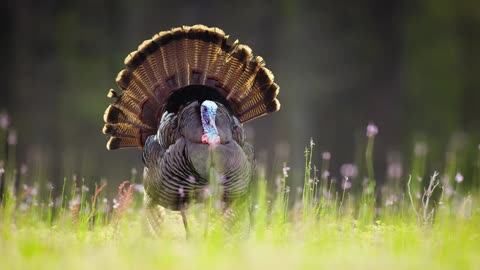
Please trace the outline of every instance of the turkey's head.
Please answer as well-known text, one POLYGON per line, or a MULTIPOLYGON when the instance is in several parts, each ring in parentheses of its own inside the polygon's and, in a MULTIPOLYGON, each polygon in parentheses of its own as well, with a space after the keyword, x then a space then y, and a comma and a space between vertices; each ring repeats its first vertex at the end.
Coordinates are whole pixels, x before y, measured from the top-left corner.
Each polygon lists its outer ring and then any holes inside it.
POLYGON ((220 137, 215 123, 218 106, 215 102, 209 100, 205 100, 200 107, 201 123, 202 121, 203 133, 201 139, 202 143, 211 145, 215 145, 220 143, 220 137))

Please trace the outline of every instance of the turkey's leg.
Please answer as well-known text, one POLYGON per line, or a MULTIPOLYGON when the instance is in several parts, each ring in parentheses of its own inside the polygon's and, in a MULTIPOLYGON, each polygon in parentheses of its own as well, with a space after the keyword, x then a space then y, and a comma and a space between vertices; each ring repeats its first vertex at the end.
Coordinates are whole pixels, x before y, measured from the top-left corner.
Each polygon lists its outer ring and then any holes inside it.
POLYGON ((164 221, 165 211, 161 206, 154 206, 150 207, 146 207, 146 216, 149 229, 152 234, 157 237, 159 236, 160 231, 163 221, 164 221))
POLYGON ((165 209, 159 205, 153 202, 152 201, 150 197, 146 194, 144 196, 144 202, 146 213, 146 219, 148 228, 152 235, 158 237, 161 229, 161 227, 165 217, 165 209))

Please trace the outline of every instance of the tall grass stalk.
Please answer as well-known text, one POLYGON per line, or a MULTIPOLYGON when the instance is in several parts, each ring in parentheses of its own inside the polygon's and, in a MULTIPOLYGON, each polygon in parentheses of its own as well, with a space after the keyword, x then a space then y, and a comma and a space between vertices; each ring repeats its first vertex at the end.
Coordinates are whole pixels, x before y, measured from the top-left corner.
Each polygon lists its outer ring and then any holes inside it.
MULTIPOLYGON (((110 195, 103 191, 106 184, 103 180, 90 190, 86 188, 89 179, 64 178, 60 203, 56 203, 51 189, 39 188, 42 180, 34 178, 34 184, 26 185, 23 196, 15 196, 8 187, 0 211, 0 259, 3 269, 35 269, 39 266, 50 269, 102 269, 106 268, 127 269, 134 267, 145 269, 259 269, 272 268, 279 269, 322 268, 361 269, 475 269, 480 264, 479 251, 480 198, 473 192, 467 195, 457 193, 455 198, 440 205, 435 203, 435 192, 444 185, 439 174, 434 173, 421 199, 417 199, 412 186, 417 180, 411 177, 397 191, 407 190, 408 194, 400 195, 392 207, 380 206, 383 210, 380 215, 376 212, 374 188, 376 183, 367 168, 366 176, 368 180, 360 194, 337 188, 333 175, 328 174, 330 157, 322 156, 321 181, 317 187, 317 175, 313 161, 313 141, 305 154, 304 179, 289 179, 287 163, 279 179, 276 192, 270 192, 265 174, 260 172, 254 182, 256 186, 250 220, 240 207, 234 207, 236 220, 232 221, 225 215, 219 176, 212 172, 208 191, 210 195, 205 203, 189 205, 187 213, 192 237, 185 241, 185 232, 178 213, 167 211, 165 223, 165 233, 156 238, 143 229, 144 209, 135 203, 144 195, 126 181, 121 184, 116 195, 110 195), (287 181, 303 180, 302 207, 288 206, 291 196, 287 181), (439 211, 444 206, 452 211, 439 211), (40 194, 29 192, 35 188, 40 194), (48 198, 45 205, 41 198, 48 198)), ((373 137, 369 137, 365 157, 373 167, 373 137)), ((13 183, 14 178, 7 178, 6 183, 13 183)), ((480 165, 480 151, 477 158, 480 165)))

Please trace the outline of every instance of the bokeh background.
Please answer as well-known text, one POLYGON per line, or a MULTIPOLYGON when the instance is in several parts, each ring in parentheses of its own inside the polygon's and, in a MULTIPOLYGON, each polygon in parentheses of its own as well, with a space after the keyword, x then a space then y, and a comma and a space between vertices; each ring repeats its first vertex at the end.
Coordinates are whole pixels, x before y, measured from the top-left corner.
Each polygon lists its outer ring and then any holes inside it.
POLYGON ((102 177, 119 182, 129 178, 133 167, 141 172, 142 165, 139 150, 106 151, 105 144, 108 138, 101 133, 103 112, 110 102, 105 95, 110 88, 116 88, 115 77, 122 68, 125 56, 143 41, 159 31, 182 25, 202 24, 221 28, 230 36, 252 47, 254 54, 264 57, 280 86, 281 111, 248 124, 248 132, 257 149, 258 159, 267 166, 267 174, 271 176, 280 173, 283 162, 288 162, 293 176, 302 174, 304 148, 313 137, 315 144, 315 160, 320 162, 322 151, 331 151, 333 169, 344 163, 356 163, 361 170, 366 139, 365 128, 371 120, 380 128, 375 143, 375 165, 380 182, 385 174, 388 160, 398 159, 407 170, 415 143, 422 141, 428 144, 430 167, 439 170, 443 166, 446 153, 453 143, 469 145, 474 153, 480 140, 480 53, 480 4, 475 0, 386 1, 382 0, 339 1, 259 1, 255 0, 233 1, 128 1, 122 0, 46 1, 8 0, 0 3, 1 63, 0 111, 8 112, 18 135, 17 160, 28 165, 29 169, 55 182, 75 174, 96 182, 102 177))

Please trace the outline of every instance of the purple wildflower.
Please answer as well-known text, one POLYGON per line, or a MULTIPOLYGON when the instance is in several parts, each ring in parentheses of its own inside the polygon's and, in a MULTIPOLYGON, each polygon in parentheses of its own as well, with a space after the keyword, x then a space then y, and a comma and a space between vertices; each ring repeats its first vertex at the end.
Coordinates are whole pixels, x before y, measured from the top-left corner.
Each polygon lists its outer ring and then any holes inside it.
POLYGON ((326 151, 322 153, 322 159, 325 160, 330 160, 331 158, 331 153, 327 151, 326 151))
POLYGON ((78 194, 75 198, 70 201, 69 202, 69 209, 72 210, 74 209, 74 207, 78 206, 80 203, 81 198, 80 197, 78 194))
POLYGON ((115 198, 113 200, 113 208, 116 209, 120 206, 120 202, 115 198))
POLYGON ((358 170, 356 165, 348 163, 349 164, 343 164, 340 169, 340 172, 343 177, 348 178, 356 177, 358 173, 358 170))
POLYGON ((28 209, 28 204, 24 202, 23 202, 19 205, 19 209, 23 212, 27 211, 28 209))
POLYGON ((394 194, 390 195, 387 199, 385 203, 386 205, 387 206, 391 206, 395 204, 398 200, 398 197, 394 194))
POLYGON ((204 198, 207 198, 211 196, 212 195, 209 188, 207 187, 206 186, 203 190, 204 198))
POLYGON ((282 168, 284 178, 287 178, 288 176, 288 172, 290 169, 290 167, 285 167, 287 166, 283 167, 283 170, 282 168))
POLYGON ((373 137, 377 135, 378 133, 378 127, 372 122, 370 122, 367 127, 367 129, 366 133, 367 137, 373 137))
POLYGON ((15 130, 10 130, 8 134, 7 141, 8 144, 11 145, 16 145, 17 143, 17 134, 15 130))
POLYGON ((144 185, 142 184, 137 184, 134 186, 134 190, 139 193, 142 194, 145 192, 144 185))
POLYGON ((20 174, 22 175, 26 175, 27 171, 28 173, 28 168, 26 164, 22 164, 20 168, 20 174))
POLYGON ((180 197, 183 198, 185 197, 184 189, 181 185, 178 190, 180 197))
POLYGON ((10 121, 8 114, 4 112, 3 112, 1 113, 0 114, 0 128, 5 129, 7 129, 9 125, 10 121))
POLYGON ((415 144, 414 148, 414 152, 416 156, 425 156, 428 150, 426 143, 422 142, 419 142, 415 144))
POLYGON ((347 190, 351 188, 352 186, 351 180, 350 182, 348 179, 349 178, 345 178, 343 182, 342 183, 342 188, 343 190, 347 190))
POLYGON ((455 175, 455 180, 458 184, 459 183, 463 182, 464 178, 462 174, 460 172, 456 172, 458 173, 455 175))
POLYGON ((388 165, 387 173, 389 177, 389 178, 393 178, 397 179, 401 177, 402 177, 403 171, 402 164, 398 162, 393 162, 388 165))

